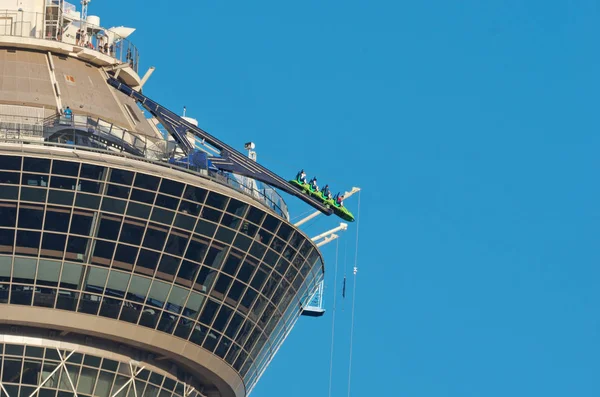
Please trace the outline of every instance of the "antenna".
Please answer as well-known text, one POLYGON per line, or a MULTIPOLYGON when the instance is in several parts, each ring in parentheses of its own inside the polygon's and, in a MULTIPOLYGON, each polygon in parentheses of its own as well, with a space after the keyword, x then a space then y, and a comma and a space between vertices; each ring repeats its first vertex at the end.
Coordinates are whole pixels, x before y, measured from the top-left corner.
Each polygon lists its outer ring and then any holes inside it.
POLYGON ((87 32, 87 24, 88 10, 88 6, 91 1, 92 0, 81 0, 82 9, 81 16, 82 24, 81 28, 86 32, 87 32))

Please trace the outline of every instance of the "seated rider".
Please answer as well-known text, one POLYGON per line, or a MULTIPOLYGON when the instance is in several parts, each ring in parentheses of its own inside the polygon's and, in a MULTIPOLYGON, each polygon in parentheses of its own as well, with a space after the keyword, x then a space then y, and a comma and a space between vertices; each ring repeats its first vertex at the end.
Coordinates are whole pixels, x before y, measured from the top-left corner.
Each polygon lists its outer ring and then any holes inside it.
POLYGON ((297 180, 297 181, 302 183, 305 184, 306 184, 306 174, 303 169, 297 174, 296 178, 297 180))
POLYGON ((344 206, 343 203, 344 196, 339 194, 338 192, 335 196, 335 200, 338 206, 342 207, 344 206))
POLYGON ((319 192, 319 188, 317 182, 317 178, 315 177, 313 177, 309 183, 311 187, 312 187, 315 192, 319 192))
POLYGON ((327 183, 322 189, 322 193, 323 197, 330 198, 331 194, 330 191, 329 186, 327 183))

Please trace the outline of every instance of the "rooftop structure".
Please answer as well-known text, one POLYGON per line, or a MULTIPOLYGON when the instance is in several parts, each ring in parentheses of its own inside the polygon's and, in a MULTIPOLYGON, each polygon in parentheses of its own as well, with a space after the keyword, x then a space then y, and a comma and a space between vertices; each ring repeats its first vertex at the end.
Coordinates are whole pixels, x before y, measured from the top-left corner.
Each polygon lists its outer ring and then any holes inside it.
POLYGON ((61 0, 0 0, 0 310, 0 353, 1 365, 0 390, 9 397, 127 396, 236 397, 248 395, 322 281, 325 267, 317 244, 290 222, 286 204, 274 188, 293 194, 328 215, 332 211, 316 199, 293 188, 273 172, 198 127, 193 119, 180 117, 140 93, 152 70, 139 77, 139 54, 128 38, 134 28, 102 28, 98 17, 88 14, 89 0, 82 0, 82 9, 61 0))

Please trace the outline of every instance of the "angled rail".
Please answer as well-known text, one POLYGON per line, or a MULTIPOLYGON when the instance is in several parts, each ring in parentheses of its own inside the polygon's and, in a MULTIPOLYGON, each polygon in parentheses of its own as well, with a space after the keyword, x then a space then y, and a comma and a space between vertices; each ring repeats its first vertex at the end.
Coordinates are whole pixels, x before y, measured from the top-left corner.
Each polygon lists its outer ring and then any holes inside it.
POLYGON ((162 106, 113 77, 108 77, 108 84, 140 103, 147 110, 153 114, 180 146, 186 155, 194 151, 194 147, 187 138, 187 131, 221 151, 221 157, 212 157, 211 162, 219 169, 258 180, 283 191, 300 199, 326 215, 330 215, 334 212, 317 199, 306 194, 290 185, 287 181, 265 167, 254 161, 200 128, 195 126, 176 114, 162 106))

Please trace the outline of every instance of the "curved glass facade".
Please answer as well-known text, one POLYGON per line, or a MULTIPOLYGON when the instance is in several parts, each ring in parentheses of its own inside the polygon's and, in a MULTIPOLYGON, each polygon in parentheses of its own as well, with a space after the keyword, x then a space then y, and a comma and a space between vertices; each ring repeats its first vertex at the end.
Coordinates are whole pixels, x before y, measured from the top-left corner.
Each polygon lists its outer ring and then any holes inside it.
POLYGON ((120 360, 100 356, 66 349, 13 343, 0 344, 0 354, 1 366, 0 389, 3 395, 10 397, 28 396, 51 397, 93 396, 102 397, 202 397, 205 396, 176 376, 124 357, 120 360))
POLYGON ((44 307, 116 319, 170 334, 189 341, 215 354, 236 370, 249 385, 253 383, 276 349, 277 339, 284 337, 291 318, 299 316, 301 304, 323 278, 323 264, 319 251, 312 242, 287 222, 263 209, 219 192, 134 170, 134 160, 130 169, 113 168, 84 162, 36 157, 2 155, 0 159, 0 303, 44 307))

